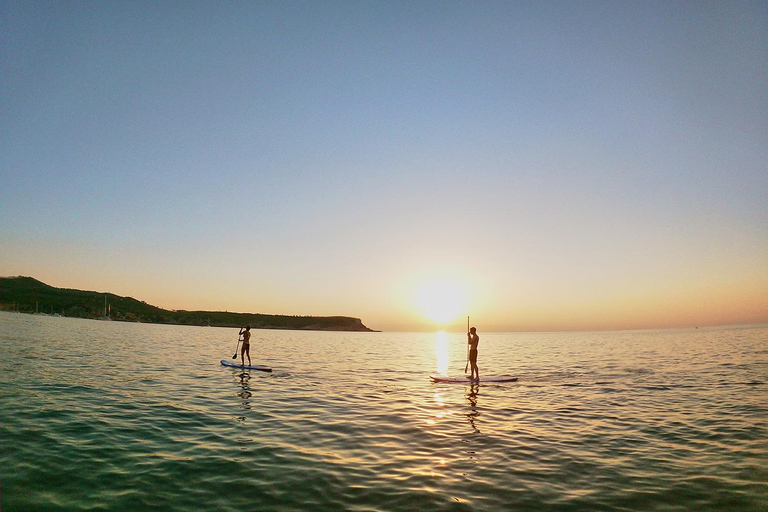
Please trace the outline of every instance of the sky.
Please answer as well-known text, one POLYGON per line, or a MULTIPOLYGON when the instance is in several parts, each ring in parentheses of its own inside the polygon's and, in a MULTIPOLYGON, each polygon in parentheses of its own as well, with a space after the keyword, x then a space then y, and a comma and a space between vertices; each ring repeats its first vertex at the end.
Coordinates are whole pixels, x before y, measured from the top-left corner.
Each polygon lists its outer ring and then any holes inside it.
POLYGON ((27 275, 58 287, 110 292, 171 309, 359 317, 370 328, 388 331, 465 330, 467 315, 480 332, 661 328, 768 322, 768 2, 691 2, 535 1, 299 2, 47 2, 6 0, 0 6, 0 276, 27 275))

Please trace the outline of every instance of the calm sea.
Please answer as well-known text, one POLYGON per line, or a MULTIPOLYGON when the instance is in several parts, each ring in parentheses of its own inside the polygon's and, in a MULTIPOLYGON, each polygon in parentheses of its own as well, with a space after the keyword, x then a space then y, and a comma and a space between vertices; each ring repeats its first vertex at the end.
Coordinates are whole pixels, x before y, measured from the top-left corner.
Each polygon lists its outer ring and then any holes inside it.
POLYGON ((274 367, 272 374, 221 367, 218 360, 232 358, 238 335, 234 329, 148 325, 0 313, 0 500, 4 511, 429 511, 640 511, 768 511, 768 327, 589 333, 481 334, 479 366, 484 374, 517 374, 520 382, 493 385, 433 384, 427 375, 438 372, 463 375, 466 354, 463 334, 254 331, 252 349, 255 361, 274 367))

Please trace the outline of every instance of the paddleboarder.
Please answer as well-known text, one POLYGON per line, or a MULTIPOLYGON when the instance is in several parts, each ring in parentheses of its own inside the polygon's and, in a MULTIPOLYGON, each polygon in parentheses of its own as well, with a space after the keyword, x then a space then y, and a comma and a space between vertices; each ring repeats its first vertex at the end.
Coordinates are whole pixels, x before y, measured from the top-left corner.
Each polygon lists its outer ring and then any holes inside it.
POLYGON ((478 348, 479 340, 475 327, 471 327, 467 334, 468 338, 469 352, 469 360, 471 367, 471 372, 470 379, 479 381, 479 369, 477 365, 478 348))
POLYGON ((250 349, 250 339, 251 335, 250 330, 250 325, 241 328, 239 334, 242 338, 241 358, 243 366, 245 366, 245 354, 248 358, 248 366, 251 366, 251 361, 249 347, 250 349))

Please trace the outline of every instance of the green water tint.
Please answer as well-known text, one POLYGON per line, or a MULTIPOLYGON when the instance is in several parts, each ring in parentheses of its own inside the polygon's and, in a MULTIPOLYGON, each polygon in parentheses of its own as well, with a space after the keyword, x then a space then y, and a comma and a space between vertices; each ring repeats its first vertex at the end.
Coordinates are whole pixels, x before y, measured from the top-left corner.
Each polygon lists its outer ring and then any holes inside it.
POLYGON ((518 383, 480 386, 430 383, 427 376, 446 363, 451 373, 461 374, 465 359, 464 334, 449 335, 442 354, 434 334, 253 332, 253 361, 274 367, 272 374, 221 367, 219 361, 231 352, 236 330, 140 325, 4 314, 0 315, 0 460, 3 510, 161 510, 165 511, 234 510, 515 510, 763 510, 768 488, 766 442, 768 435, 768 329, 754 329, 562 334, 484 334, 479 367, 522 377, 518 383))

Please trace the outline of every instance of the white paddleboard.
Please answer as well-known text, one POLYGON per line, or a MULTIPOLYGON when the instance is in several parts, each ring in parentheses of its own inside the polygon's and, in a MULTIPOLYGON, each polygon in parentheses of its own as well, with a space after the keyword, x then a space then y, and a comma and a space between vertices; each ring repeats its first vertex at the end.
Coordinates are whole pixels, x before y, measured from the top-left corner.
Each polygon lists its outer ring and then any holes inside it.
POLYGON ((221 365, 241 369, 248 369, 268 372, 272 372, 272 368, 264 366, 258 365, 244 365, 234 362, 227 360, 221 360, 221 365))
POLYGON ((467 376, 458 377, 454 377, 434 375, 430 375, 430 377, 434 382, 453 383, 475 384, 476 383, 505 382, 514 382, 518 381, 518 377, 506 376, 489 376, 491 377, 483 376, 479 381, 471 379, 467 376))

